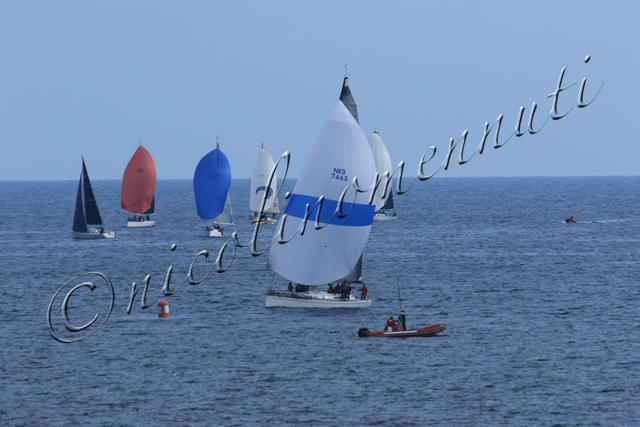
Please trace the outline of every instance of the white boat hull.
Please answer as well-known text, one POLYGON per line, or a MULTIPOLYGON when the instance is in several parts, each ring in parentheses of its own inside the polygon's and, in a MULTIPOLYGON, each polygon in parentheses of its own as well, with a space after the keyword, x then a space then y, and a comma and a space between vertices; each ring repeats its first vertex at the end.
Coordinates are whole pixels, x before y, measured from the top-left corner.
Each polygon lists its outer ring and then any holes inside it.
POLYGON ((154 226, 155 222, 156 221, 147 220, 143 220, 145 221, 127 221, 127 227, 130 228, 143 228, 150 227, 154 226))
POLYGON ((222 237, 223 235, 223 231, 215 229, 205 229, 205 236, 210 237, 222 237))
POLYGON ((95 229, 91 229, 86 232, 72 232, 74 238, 81 239, 93 239, 110 238, 114 238, 114 232, 106 231, 102 233, 95 229))
POLYGON ((396 215, 395 213, 391 214, 377 213, 374 216, 374 220, 394 220, 396 219, 396 215))
POLYGON ((341 299, 331 294, 326 293, 310 294, 295 294, 292 292, 272 292, 267 294, 266 299, 265 307, 312 308, 371 308, 372 300, 362 300, 352 297, 348 299, 341 299))

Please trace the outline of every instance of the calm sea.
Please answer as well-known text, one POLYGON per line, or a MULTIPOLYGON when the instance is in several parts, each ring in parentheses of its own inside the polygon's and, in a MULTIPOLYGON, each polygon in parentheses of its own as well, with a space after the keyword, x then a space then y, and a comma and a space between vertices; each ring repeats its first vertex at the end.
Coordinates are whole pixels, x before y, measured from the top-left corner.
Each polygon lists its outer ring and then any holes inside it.
MULTIPOLYGON (((70 238, 77 182, 0 182, 0 255, 2 298, 0 305, 0 417, 3 426, 152 426, 299 426, 383 426, 640 425, 640 212, 639 208, 640 177, 589 177, 585 178, 442 178, 416 184, 407 194, 395 197, 398 220, 374 223, 364 256, 364 276, 374 305, 369 309, 265 309, 265 294, 272 282, 280 288, 285 282, 266 269, 266 256, 252 257, 246 247, 226 252, 222 263, 230 266, 224 274, 213 273, 199 285, 186 284, 169 298, 170 319, 158 319, 156 303, 143 311, 138 293, 130 315, 126 315, 132 285, 150 275, 149 302, 158 294, 169 267, 173 266, 171 289, 176 289, 198 252, 209 249, 210 258, 199 257, 193 275, 201 278, 211 266, 224 240, 200 237, 205 223, 196 217, 191 181, 158 181, 156 195, 156 228, 125 229, 126 213, 119 208, 120 181, 92 182, 102 217, 116 238, 82 242, 70 238), (65 345, 52 339, 47 326, 47 307, 55 292, 66 282, 86 272, 101 272, 114 284, 114 309, 102 328, 83 341, 65 345), (379 330, 389 316, 399 314, 398 283, 409 326, 418 327, 447 322, 448 330, 436 337, 399 340, 357 338, 362 321, 379 330), (566 224, 562 221, 572 213, 580 224, 566 224)), ((108 286, 92 277, 97 289, 79 288, 70 300, 68 315, 73 325, 84 325, 97 313, 103 321, 109 309, 108 286)), ((236 226, 241 244, 251 240, 248 206, 249 180, 233 180, 232 197, 236 226)), ((61 295, 51 309, 55 332, 68 337, 61 322, 61 295)), ((266 247, 275 226, 261 228, 258 247, 266 247)))

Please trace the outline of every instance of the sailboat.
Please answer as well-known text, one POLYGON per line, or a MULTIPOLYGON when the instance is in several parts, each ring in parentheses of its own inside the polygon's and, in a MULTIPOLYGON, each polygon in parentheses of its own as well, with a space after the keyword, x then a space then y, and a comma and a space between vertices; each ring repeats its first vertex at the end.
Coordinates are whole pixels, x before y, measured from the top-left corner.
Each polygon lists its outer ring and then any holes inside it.
POLYGON ((72 232, 74 238, 83 239, 110 238, 114 238, 114 233, 105 230, 102 219, 99 212, 97 204, 88 175, 84 159, 82 157, 82 169, 78 187, 72 232))
POLYGON ((396 213, 394 210, 393 193, 390 184, 387 188, 386 195, 384 187, 387 182, 382 177, 385 172, 392 173, 392 167, 389 154, 376 128, 370 139, 369 143, 375 162, 377 171, 380 177, 381 182, 376 195, 376 211, 374 217, 375 220, 389 220, 396 219, 396 213))
POLYGON ((275 172, 270 185, 268 185, 268 180, 270 173, 274 166, 274 162, 272 157, 263 146, 259 153, 253 168, 250 191, 250 199, 249 208, 251 212, 251 223, 253 224, 260 220, 260 224, 269 224, 275 222, 275 214, 281 213, 276 193, 276 186, 277 178, 275 172), (267 196, 264 210, 260 216, 260 209, 265 192, 267 196), (270 213, 271 218, 267 217, 270 213))
MULTIPOLYGON (((328 292, 310 292, 314 288, 342 280, 341 286, 350 286, 345 279, 353 274, 361 277, 361 259, 372 224, 375 207, 368 204, 369 197, 368 193, 358 193, 353 204, 353 188, 348 192, 342 207, 342 213, 350 212, 340 219, 335 213, 341 194, 356 175, 360 184, 373 182, 376 170, 374 160, 366 139, 356 119, 340 99, 325 123, 306 160, 284 213, 288 217, 283 233, 285 239, 292 239, 286 243, 271 246, 268 261, 268 268, 291 281, 288 291, 280 292, 270 289, 267 294, 265 307, 371 307, 371 300, 355 298, 348 289, 340 294, 328 292), (304 217, 307 204, 311 209, 305 233, 292 236, 304 217), (321 196, 324 196, 319 222, 325 226, 317 231, 313 226, 318 210, 316 203, 321 196)), ((348 88, 346 76, 342 89, 348 88)))
POLYGON ((212 224, 205 229, 205 235, 209 237, 221 237, 225 231, 220 224, 233 224, 233 220, 229 192, 231 181, 231 173, 229 161, 225 155, 221 152, 218 140, 216 140, 216 148, 204 156, 199 162, 195 171, 193 181, 195 198, 198 216, 202 219, 211 220, 212 224))
POLYGON ((154 225, 155 221, 151 219, 151 215, 155 214, 155 199, 154 194, 156 182, 156 171, 153 159, 149 152, 140 144, 140 145, 128 163, 123 175, 123 179, 121 195, 121 205, 123 209, 133 214, 128 216, 127 227, 134 228, 150 227, 154 225))

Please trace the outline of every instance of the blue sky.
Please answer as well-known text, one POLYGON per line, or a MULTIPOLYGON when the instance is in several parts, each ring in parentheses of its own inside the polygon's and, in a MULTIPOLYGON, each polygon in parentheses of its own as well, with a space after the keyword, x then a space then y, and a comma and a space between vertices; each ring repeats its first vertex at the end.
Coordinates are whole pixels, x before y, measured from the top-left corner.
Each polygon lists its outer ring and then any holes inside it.
POLYGON ((154 157, 158 179, 190 179, 200 158, 215 147, 216 134, 231 164, 233 178, 249 178, 262 142, 275 159, 286 150, 291 152, 291 175, 296 177, 316 136, 337 101, 347 63, 352 91, 358 105, 361 125, 368 138, 376 126, 395 164, 404 159, 409 174, 414 174, 422 153, 432 144, 439 150, 424 172, 434 170, 445 155, 448 141, 469 130, 467 145, 471 151, 479 144, 484 124, 504 114, 501 136, 513 130, 520 105, 525 107, 525 125, 533 101, 539 105, 534 126, 548 114, 560 70, 569 63, 563 83, 576 85, 561 94, 558 109, 562 113, 575 104, 580 81, 587 76, 585 98, 590 99, 606 77, 606 82, 598 98, 587 108, 574 108, 564 119, 549 122, 539 134, 513 138, 501 149, 488 148, 465 165, 457 165, 457 151, 448 170, 438 172, 438 177, 479 176, 549 176, 636 175, 639 150, 633 127, 639 109, 638 52, 640 7, 638 2, 392 2, 386 1, 262 2, 162 1, 58 2, 2 1, 0 17, 0 180, 76 180, 80 169, 80 155, 84 155, 92 179, 119 179, 140 141, 154 157))

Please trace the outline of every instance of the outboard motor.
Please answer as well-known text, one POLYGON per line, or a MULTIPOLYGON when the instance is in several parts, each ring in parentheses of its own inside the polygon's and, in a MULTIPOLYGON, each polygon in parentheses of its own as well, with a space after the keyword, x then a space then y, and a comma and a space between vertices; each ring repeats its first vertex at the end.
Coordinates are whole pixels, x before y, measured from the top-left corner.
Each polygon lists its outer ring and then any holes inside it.
POLYGON ((358 329, 358 336, 361 337, 365 337, 370 333, 370 329, 365 327, 358 329))

